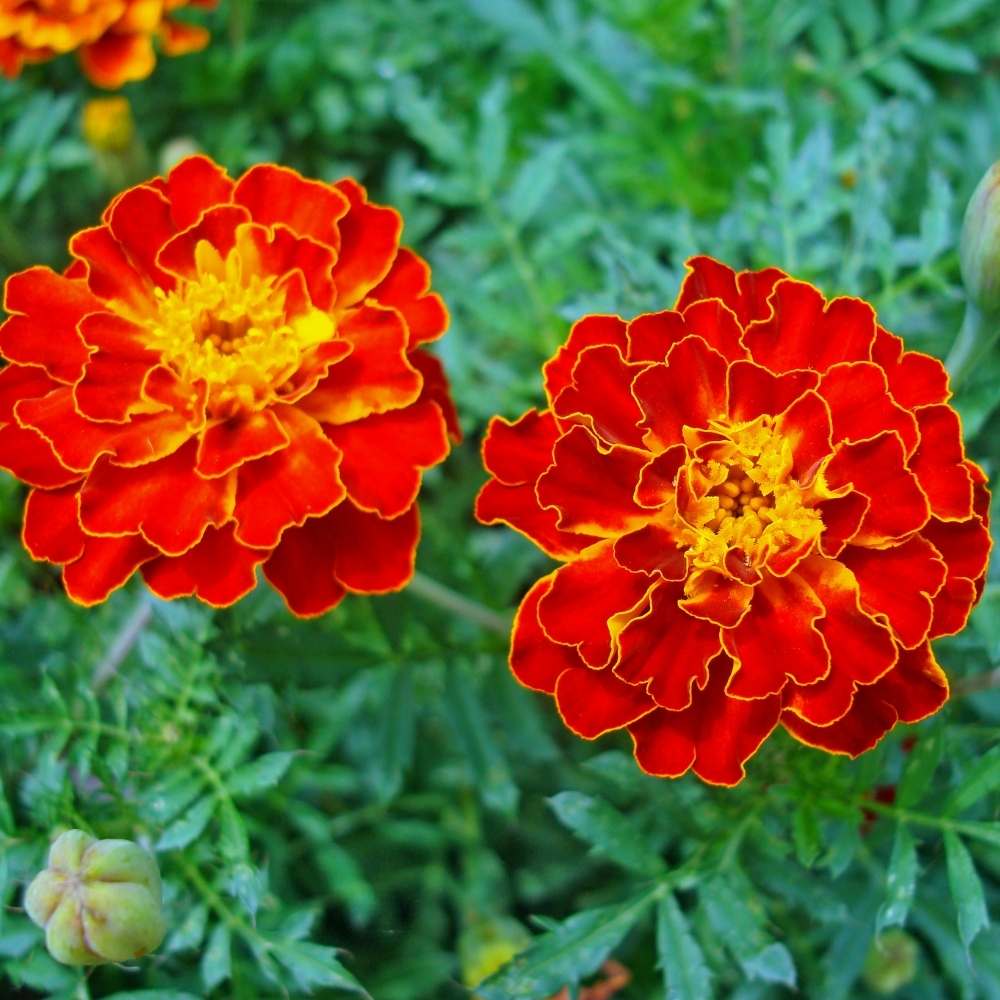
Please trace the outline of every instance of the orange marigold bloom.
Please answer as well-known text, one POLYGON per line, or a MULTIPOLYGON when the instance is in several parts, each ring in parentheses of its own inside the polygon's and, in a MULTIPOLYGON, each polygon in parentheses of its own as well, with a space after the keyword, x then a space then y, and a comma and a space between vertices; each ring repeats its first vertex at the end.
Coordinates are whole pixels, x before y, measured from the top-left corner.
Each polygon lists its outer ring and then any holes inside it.
POLYGON ((175 20, 169 15, 185 6, 213 8, 218 0, 0 0, 0 72, 7 76, 17 76, 25 63, 43 62, 74 50, 78 51, 83 70, 94 84, 112 89, 149 76, 155 65, 153 38, 158 38, 162 50, 169 55, 180 55, 199 50, 207 44, 209 34, 202 28, 175 20))
POLYGON ((930 639, 960 631, 981 592, 990 546, 986 476, 966 457, 943 366, 880 327, 871 306, 856 298, 825 299, 815 288, 774 269, 737 273, 708 257, 693 258, 674 309, 626 321, 614 316, 587 316, 544 368, 548 409, 491 423, 482 452, 492 478, 477 498, 477 515, 483 523, 506 522, 564 564, 530 588, 515 620, 510 663, 516 677, 528 687, 552 694, 566 726, 587 740, 627 726, 642 770, 671 778, 692 769, 707 782, 732 786, 744 777, 744 764, 779 723, 804 743, 853 757, 871 748, 899 721, 914 722, 940 709, 948 694, 948 681, 932 654, 930 639))
POLYGON ((272 164, 253 167, 235 182, 211 160, 198 156, 114 199, 97 227, 80 232, 69 242, 74 261, 62 276, 41 266, 13 275, 6 284, 5 308, 13 315, 0 328, 0 352, 10 363, 0 373, 0 464, 32 487, 25 508, 23 540, 32 557, 61 565, 66 592, 83 605, 100 602, 139 569, 153 593, 165 598, 193 595, 215 606, 229 605, 252 589, 258 564, 296 615, 322 614, 346 594, 400 590, 410 579, 420 528, 416 500, 424 470, 444 460, 459 430, 441 364, 419 346, 443 334, 449 317, 440 298, 429 291, 430 269, 420 257, 398 244, 403 222, 396 210, 371 203, 353 179, 326 185, 272 164))

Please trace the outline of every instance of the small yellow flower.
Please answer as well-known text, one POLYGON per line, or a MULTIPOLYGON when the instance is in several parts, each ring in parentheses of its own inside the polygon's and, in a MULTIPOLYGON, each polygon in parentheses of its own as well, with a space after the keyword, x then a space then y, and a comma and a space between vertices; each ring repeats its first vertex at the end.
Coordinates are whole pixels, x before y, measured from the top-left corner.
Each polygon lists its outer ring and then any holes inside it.
POLYGON ((83 135, 89 145, 97 152, 118 153, 126 151, 132 144, 135 134, 134 120, 128 99, 121 96, 90 99, 84 106, 81 119, 83 135))

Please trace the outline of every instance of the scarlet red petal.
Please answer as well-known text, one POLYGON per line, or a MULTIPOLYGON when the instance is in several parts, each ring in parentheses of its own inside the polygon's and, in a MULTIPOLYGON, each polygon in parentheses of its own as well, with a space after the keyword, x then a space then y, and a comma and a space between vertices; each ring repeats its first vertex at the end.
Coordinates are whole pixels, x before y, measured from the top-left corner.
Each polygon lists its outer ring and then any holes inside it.
POLYGON ((144 79, 152 73, 155 65, 155 56, 151 37, 146 33, 122 34, 106 32, 97 40, 82 47, 79 52, 80 63, 85 73, 92 82, 105 89, 117 89, 129 82, 144 79))
POLYGON ((644 426, 650 430, 646 440, 659 451, 683 441, 682 426, 705 427, 710 420, 725 415, 726 360, 698 336, 689 336, 671 348, 665 364, 651 366, 636 376, 633 385, 633 393, 645 415, 644 426))
POLYGON ((678 606, 679 588, 661 586, 651 590, 649 610, 629 622, 619 636, 621 656, 613 671, 616 675, 630 684, 643 685, 659 706, 674 711, 683 710, 691 704, 694 684, 703 689, 708 679, 708 664, 721 650, 720 630, 716 625, 690 616, 678 606))
POLYGON ((196 470, 201 476, 212 478, 224 475, 246 462, 269 455, 288 446, 290 438, 272 409, 267 409, 253 413, 234 416, 228 420, 216 423, 207 428, 198 444, 196 470))
POLYGON ((728 389, 727 396, 727 408, 730 419, 737 421, 749 421, 762 414, 778 414, 784 411, 807 390, 815 388, 819 380, 817 373, 807 370, 798 370, 776 375, 765 368, 750 360, 738 360, 729 367, 727 374, 728 389))
POLYGON ((409 347, 436 340, 446 331, 449 321, 448 311, 440 296, 430 292, 431 272, 426 262, 409 248, 401 247, 398 252, 388 274, 369 294, 380 303, 397 308, 405 318, 410 335, 409 347))
POLYGON ((557 441, 553 450, 553 465, 537 480, 536 492, 542 507, 556 507, 560 514, 557 524, 561 529, 602 536, 613 537, 638 526, 648 519, 649 513, 634 502, 634 493, 648 456, 643 452, 623 446, 602 447, 590 431, 577 424, 557 441))
POLYGON ((236 244, 238 230, 249 223, 249 211, 241 206, 224 204, 209 207, 186 229, 180 232, 165 243, 159 251, 156 259, 159 267, 181 277, 193 278, 197 277, 196 250, 199 243, 206 242, 225 258, 236 244))
POLYGON ((643 433, 637 426, 643 414, 631 392, 632 381, 644 366, 626 362, 615 345, 597 345, 582 350, 572 374, 572 381, 558 396, 553 405, 553 412, 559 417, 580 417, 608 444, 625 444, 637 447, 642 447, 643 433))
POLYGON ((237 523, 236 541, 248 546, 268 549, 275 546, 284 530, 293 525, 301 525, 306 519, 327 514, 345 498, 346 490, 339 474, 342 452, 325 435, 321 427, 311 418, 292 407, 281 406, 276 413, 289 440, 287 447, 241 465, 238 472, 236 498, 233 513, 237 523))
POLYGON ((871 359, 885 370, 893 397, 904 407, 911 410, 918 406, 945 402, 951 394, 948 385, 948 375, 942 363, 937 359, 919 352, 904 352, 902 339, 878 326, 871 359))
POLYGON ((0 425, 0 466, 28 485, 45 489, 60 487, 76 481, 79 477, 79 473, 65 468, 45 438, 33 429, 20 427, 14 424, 0 425))
POLYGON ((106 600, 111 593, 125 584, 135 571, 145 562, 157 555, 157 551, 137 534, 119 538, 87 537, 83 553, 78 558, 64 566, 62 573, 64 586, 68 596, 75 602, 88 607, 106 600))
POLYGON ((835 489, 852 482, 853 488, 869 499, 870 507, 853 542, 862 545, 880 545, 900 539, 924 526, 930 515, 927 500, 912 473, 907 469, 902 441, 894 431, 887 431, 867 441, 841 445, 826 470, 827 481, 835 489))
POLYGON ((608 732, 623 728, 654 709, 656 705, 642 687, 636 687, 619 680, 611 671, 580 668, 562 671, 556 682, 555 698, 560 717, 571 731, 585 739, 595 739, 608 732))
POLYGON ((229 202, 235 185, 225 171, 206 156, 195 155, 186 158, 172 168, 165 179, 174 223, 178 230, 186 229, 196 223, 205 211, 215 205, 229 202))
POLYGON ((776 282, 785 277, 785 273, 776 268, 767 268, 757 271, 744 271, 737 273, 727 266, 709 257, 696 255, 685 262, 689 272, 684 280, 675 308, 681 311, 697 300, 717 298, 733 311, 743 328, 753 320, 766 317, 770 311, 768 300, 776 282))
POLYGON ((774 729, 780 714, 780 698, 776 696, 747 701, 728 697, 725 689, 732 665, 726 656, 718 656, 711 665, 708 683, 703 691, 694 690, 691 707, 679 712, 657 709, 628 727, 633 739, 636 762, 644 772, 657 776, 678 777, 690 768, 703 780, 712 784, 731 786, 739 783, 745 776, 744 766, 774 729))
POLYGON ((600 344, 615 344, 623 354, 627 351, 626 324, 620 317, 607 315, 591 315, 581 319, 574 324, 565 343, 543 367, 545 390, 550 403, 572 382, 572 372, 582 351, 588 347, 600 344))
POLYGON ((689 332, 697 335, 729 361, 734 361, 746 356, 741 341, 743 330, 733 310, 719 299, 707 299, 692 303, 683 312, 683 319, 689 332))
POLYGON ((832 453, 831 426, 829 407, 815 391, 808 390, 786 409, 776 420, 776 426, 779 432, 791 445, 793 457, 792 474, 802 484, 811 483, 822 460, 832 453))
POLYGON ((919 439, 916 422, 912 414, 897 404, 890 395, 885 373, 878 365, 866 362, 850 362, 831 366, 823 376, 818 391, 829 404, 833 422, 834 441, 857 441, 872 437, 885 430, 895 430, 903 442, 907 455, 911 454, 919 439))
POLYGON ((823 533, 820 538, 819 546, 823 554, 830 557, 836 557, 857 533, 869 510, 870 502, 868 498, 857 492, 851 492, 841 497, 836 497, 821 502, 815 506, 820 512, 823 525, 823 533))
POLYGON ((206 28, 196 25, 191 25, 168 18, 164 18, 159 27, 159 39, 163 50, 167 55, 175 56, 187 54, 199 51, 207 45, 210 39, 210 35, 206 28))
POLYGON ((941 555, 948 567, 951 575, 977 580, 985 573, 992 545, 989 529, 977 515, 962 522, 947 522, 932 518, 920 533, 929 541, 941 555))
POLYGON ((688 614, 714 623, 724 628, 730 628, 736 625, 748 611, 755 588, 714 571, 703 571, 690 576, 685 586, 686 597, 679 604, 688 614))
POLYGON ((158 286, 168 291, 173 289, 175 282, 173 277, 160 269, 156 262, 158 251, 177 233, 168 200, 161 192, 149 185, 140 185, 126 191, 115 200, 108 213, 108 228, 139 272, 149 277, 158 286))
POLYGON ((658 574, 665 579, 675 581, 683 580, 687 574, 686 547, 678 543, 675 537, 669 530, 653 522, 616 539, 614 545, 614 555, 619 564, 632 571, 658 574))
POLYGON ((370 417, 355 423, 328 428, 329 438, 344 455, 338 472, 354 504, 364 510, 374 511, 386 518, 396 517, 411 506, 418 496, 423 471, 443 461, 449 452, 448 435, 443 416, 435 403, 425 402, 385 414, 370 417))
POLYGON ((83 281, 66 278, 45 267, 33 267, 10 276, 5 285, 4 308, 13 315, 0 328, 0 352, 8 361, 43 367, 53 378, 66 382, 73 382, 79 377, 89 353, 77 331, 77 325, 84 316, 101 308, 101 303, 91 295, 83 281))
POLYGON ((78 232, 70 240, 70 249, 73 255, 84 263, 87 269, 86 284, 96 297, 103 300, 118 300, 126 305, 134 314, 139 316, 149 314, 153 308, 153 287, 148 278, 138 271, 106 224, 78 232))
POLYGON ((290 528, 284 532, 279 542, 264 565, 264 575, 283 598, 290 611, 300 617, 313 617, 324 613, 340 603, 347 591, 335 578, 333 572, 335 538, 328 517, 308 519, 303 526, 290 528))
POLYGON ((947 678, 936 659, 928 642, 914 649, 901 651, 897 665, 872 686, 872 692, 883 698, 894 707, 900 721, 913 724, 938 711, 949 698, 949 686, 947 678))
POLYGON ((612 543, 601 543, 586 551, 576 560, 561 567, 555 572, 550 590, 540 598, 538 611, 539 623, 553 641, 577 647, 584 661, 592 667, 602 667, 610 661, 617 635, 626 622, 617 620, 615 616, 638 607, 649 589, 651 578, 646 574, 634 573, 624 569, 613 559, 612 543))
POLYGON ((30 490, 25 504, 22 537, 23 544, 33 559, 59 564, 70 562, 82 555, 86 539, 78 523, 78 487, 74 485, 67 488, 52 490, 30 490))
POLYGON ((744 336, 744 343, 754 360, 777 373, 806 368, 824 372, 833 365, 845 361, 869 360, 875 336, 875 316, 871 306, 859 299, 839 298, 827 302, 819 291, 810 284, 785 278, 776 284, 770 300, 773 310, 773 315, 750 324, 744 336))
POLYGON ((432 401, 439 407, 445 420, 449 435, 453 442, 458 443, 462 441, 463 436, 456 408, 451 396, 449 383, 441 362, 438 358, 423 350, 412 350, 408 356, 409 361, 420 373, 423 379, 423 385, 419 399, 432 401))
POLYGON ((327 515, 334 544, 335 574, 338 581, 349 590, 361 593, 385 593, 402 590, 413 577, 416 550, 420 533, 420 519, 417 505, 391 521, 358 509, 346 500, 327 515))
POLYGON ((229 524, 220 529, 208 528, 200 541, 183 555, 176 557, 160 557, 144 564, 141 571, 150 590, 163 599, 194 596, 215 607, 230 606, 253 589, 256 583, 256 566, 269 556, 269 551, 248 548, 235 541, 233 525, 229 524))
POLYGON ((552 583, 552 573, 536 582, 524 597, 517 611, 512 631, 509 664, 516 679, 525 687, 550 694, 554 693, 558 676, 568 670, 587 669, 574 648, 553 642, 544 632, 538 621, 538 604, 543 595, 547 593, 552 583))
POLYGON ((916 419, 919 426, 920 442, 910 462, 910 466, 928 499, 932 514, 937 518, 947 521, 960 521, 969 518, 973 512, 973 483, 971 473, 966 466, 959 415, 948 405, 939 404, 922 407, 916 410, 916 419))
POLYGON ((0 372, 0 422, 12 422, 14 418, 14 407, 21 399, 36 398, 43 396, 58 386, 42 368, 31 365, 24 365, 9 363, 0 372))
POLYGON ((877 549, 848 546, 840 556, 840 561, 850 569, 857 578, 863 602, 870 611, 885 614, 903 647, 911 648, 924 641, 930 628, 933 611, 932 599, 943 585, 947 572, 946 566, 930 543, 920 536, 913 536, 901 544, 890 548, 877 549))
POLYGON ((553 463, 553 446, 561 433, 551 412, 530 410, 512 423, 501 417, 494 417, 489 423, 482 445, 482 457, 486 469, 502 483, 510 486, 533 482, 553 463))
POLYGON ((678 472, 689 456, 685 445, 678 444, 653 457, 643 469, 635 493, 636 502, 641 506, 651 509, 658 509, 673 496, 676 488, 678 472))
POLYGON ((116 466, 104 456, 96 463, 81 491, 81 524, 89 534, 118 536, 141 533, 147 541, 167 555, 181 555, 199 541, 208 526, 220 526, 232 516, 235 488, 235 475, 219 479, 206 480, 195 473, 195 447, 194 441, 163 459, 135 468, 116 466))
POLYGON ((337 182, 335 188, 349 201, 350 209, 339 222, 340 250, 333 274, 337 290, 337 304, 340 309, 361 302, 388 274, 397 254, 402 227, 402 218, 394 208, 369 203, 364 188, 349 178, 337 182))
POLYGON ((672 346, 690 334, 689 330, 681 313, 670 310, 637 316, 627 326, 627 349, 624 353, 628 360, 634 362, 652 361, 661 362, 665 360, 667 353, 672 346))

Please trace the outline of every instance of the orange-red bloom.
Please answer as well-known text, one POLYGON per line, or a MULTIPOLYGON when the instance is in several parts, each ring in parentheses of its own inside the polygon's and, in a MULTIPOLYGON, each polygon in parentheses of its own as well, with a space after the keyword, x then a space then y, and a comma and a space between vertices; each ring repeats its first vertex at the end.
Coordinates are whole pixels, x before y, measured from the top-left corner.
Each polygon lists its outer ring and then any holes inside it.
POLYGON ((815 288, 772 269, 738 274, 708 257, 693 258, 674 309, 625 321, 613 316, 584 317, 544 369, 548 409, 490 423, 482 454, 492 477, 477 499, 477 515, 484 523, 507 522, 564 564, 532 586, 517 614, 511 649, 511 670, 528 687, 553 694, 565 724, 585 739, 627 726, 640 768, 654 775, 678 776, 691 769, 708 782, 731 786, 744 777, 744 764, 779 723, 804 743, 853 757, 869 749, 898 721, 914 722, 936 711, 948 696, 948 683, 931 650, 930 639, 960 631, 980 594, 990 548, 985 476, 966 456, 943 366, 880 327, 871 306, 856 298, 825 299, 815 288))
POLYGON ((97 85, 110 89, 149 76, 155 66, 154 37, 167 55, 179 55, 199 50, 207 44, 208 34, 203 28, 177 21, 171 15, 183 6, 213 8, 218 0, 4 0, 0 5, 0 72, 8 76, 17 76, 25 63, 43 62, 71 51, 77 51, 85 74, 97 85))
POLYGON ((139 569, 152 591, 164 598, 193 595, 213 605, 229 605, 252 589, 258 564, 297 615, 322 614, 349 592, 374 593, 398 590, 410 580, 420 528, 416 500, 424 470, 444 460, 458 428, 441 365, 419 346, 442 335, 449 319, 441 298, 429 291, 430 269, 420 257, 398 244, 403 222, 396 210, 370 203, 362 186, 349 179, 327 185, 274 165, 255 166, 235 182, 208 158, 192 156, 161 177, 122 193, 106 210, 101 225, 78 233, 69 243, 74 260, 63 276, 41 266, 13 275, 6 285, 5 307, 12 315, 0 329, 0 352, 10 363, 0 373, 0 464, 32 487, 25 508, 23 542, 33 557, 61 565, 67 594, 84 605, 101 601, 139 569))

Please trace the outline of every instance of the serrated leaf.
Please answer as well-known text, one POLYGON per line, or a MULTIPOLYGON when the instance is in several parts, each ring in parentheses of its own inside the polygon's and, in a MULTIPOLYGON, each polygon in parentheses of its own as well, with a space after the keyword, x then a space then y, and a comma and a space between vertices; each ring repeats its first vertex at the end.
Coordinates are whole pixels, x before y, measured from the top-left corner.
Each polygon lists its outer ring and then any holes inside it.
POLYGON ((532 156, 521 165, 504 199, 507 216, 516 227, 523 227, 532 219, 552 190, 566 154, 566 145, 560 141, 549 141, 542 146, 532 156))
POLYGON ((801 864, 807 868, 811 867, 819 853, 822 845, 819 825, 815 811, 808 801, 803 801, 797 806, 793 819, 793 840, 797 856, 801 864))
POLYGON ((204 937, 207 922, 208 912, 206 904, 200 903, 189 910, 183 921, 171 934, 165 946, 164 950, 169 953, 184 951, 199 947, 204 937))
POLYGON ((705 882, 699 889, 699 901, 712 928, 737 959, 741 961, 753 957, 771 942, 763 927, 764 914, 751 885, 742 872, 733 872, 726 875, 718 875, 705 882))
POLYGON ((658 963, 664 975, 665 1000, 703 1000, 710 995, 710 974, 700 947, 692 935, 686 918, 672 894, 668 894, 658 903, 656 937, 657 943, 658 963))
POLYGON ((206 992, 211 993, 217 986, 231 977, 231 933, 227 924, 218 924, 211 933, 200 964, 200 971, 206 992))
POLYGON ((966 73, 976 73, 979 68, 979 61, 970 49, 936 36, 928 35, 921 35, 906 39, 904 47, 909 54, 921 62, 943 70, 966 73))
POLYGON ((956 816, 966 811, 983 798, 1000 788, 1000 746, 995 746, 972 763, 959 783, 944 801, 943 816, 956 816))
POLYGON ((651 905, 653 894, 646 892, 621 904, 583 911, 552 927, 493 976, 477 987, 476 993, 486 1000, 539 1000, 579 981, 594 972, 651 905))
POLYGON ((632 871, 648 874, 664 870, 663 860, 645 844, 641 835, 630 821, 607 802, 575 791, 565 791, 552 796, 548 801, 560 822, 589 844, 596 853, 632 871))
POLYGON ((768 945, 755 955, 741 961, 742 968, 749 978, 769 982, 780 983, 794 989, 797 977, 793 959, 786 946, 778 941, 768 945))
POLYGON ((223 798, 218 805, 219 839, 219 849, 222 856, 229 864, 239 863, 247 860, 249 849, 248 838, 245 825, 241 816, 231 801, 223 798))
POLYGON ((969 852, 957 834, 946 829, 944 837, 949 885, 956 910, 960 939, 967 950, 980 931, 989 926, 989 916, 986 906, 982 884, 969 852))
POLYGON ((510 124, 506 109, 509 89, 505 78, 499 78, 484 93, 479 102, 479 126, 476 140, 475 151, 480 181, 488 192, 492 190, 502 174, 506 161, 510 124))
POLYGON ((236 769, 225 780, 226 788, 233 797, 257 793, 277 785, 288 769, 297 754, 287 751, 278 751, 265 754, 251 762, 236 769))
POLYGON ((366 992, 359 982, 336 958, 336 951, 332 948, 307 942, 285 942, 274 950, 274 955, 291 975, 299 989, 306 993, 311 992, 314 987, 328 987, 340 989, 366 996, 366 992))
POLYGON ((164 831, 156 845, 157 851, 165 851, 179 849, 188 845, 202 833, 215 812, 217 801, 215 795, 206 795, 164 831))
POLYGON ((933 91, 910 61, 903 57, 896 57, 875 64, 867 70, 873 78, 886 87, 898 93, 925 101, 933 97, 933 91))
POLYGON ((915 842, 908 828, 903 824, 899 824, 896 830, 894 842, 886 877, 886 898, 878 913, 876 920, 876 933, 880 934, 885 928, 904 925, 914 896, 918 866, 918 862, 915 842))
POLYGON ((938 727, 927 734, 921 736, 908 757, 897 790, 896 802, 902 808, 910 808, 916 805, 922 800, 928 789, 941 759, 943 742, 941 729, 938 727))
POLYGON ((391 670, 377 741, 379 752, 374 762, 374 777, 377 796, 383 803, 393 798, 402 786, 404 775, 412 760, 415 722, 412 674, 409 665, 401 664, 391 670))

